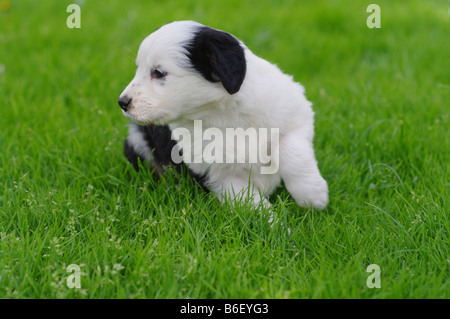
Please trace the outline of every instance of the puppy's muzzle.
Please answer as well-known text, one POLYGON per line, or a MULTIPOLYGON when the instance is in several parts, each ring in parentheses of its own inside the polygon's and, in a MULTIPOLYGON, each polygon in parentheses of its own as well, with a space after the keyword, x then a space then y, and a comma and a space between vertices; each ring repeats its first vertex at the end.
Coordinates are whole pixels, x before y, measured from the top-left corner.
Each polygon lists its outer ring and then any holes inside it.
POLYGON ((123 109, 122 110, 126 112, 131 104, 132 100, 131 98, 126 95, 122 96, 121 96, 118 101, 119 106, 123 109))

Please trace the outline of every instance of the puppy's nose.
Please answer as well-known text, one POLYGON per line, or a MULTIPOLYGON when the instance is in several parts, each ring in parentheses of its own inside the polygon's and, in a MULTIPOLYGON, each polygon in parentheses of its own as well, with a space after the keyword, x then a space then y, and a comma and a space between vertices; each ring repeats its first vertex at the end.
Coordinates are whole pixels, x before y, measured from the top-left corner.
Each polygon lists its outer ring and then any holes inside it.
POLYGON ((128 109, 131 103, 132 99, 126 95, 122 96, 121 96, 118 101, 119 106, 126 112, 128 109))

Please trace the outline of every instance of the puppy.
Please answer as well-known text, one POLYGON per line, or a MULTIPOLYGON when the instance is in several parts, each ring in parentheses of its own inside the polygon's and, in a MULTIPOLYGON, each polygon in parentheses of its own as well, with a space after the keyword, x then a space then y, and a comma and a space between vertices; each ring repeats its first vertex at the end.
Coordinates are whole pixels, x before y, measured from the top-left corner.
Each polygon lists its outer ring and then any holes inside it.
POLYGON ((303 86, 293 81, 292 77, 281 72, 278 67, 255 55, 236 37, 193 21, 180 21, 164 25, 146 38, 140 46, 136 60, 137 70, 134 78, 121 94, 118 102, 125 116, 132 120, 124 147, 126 157, 138 170, 138 160, 149 161, 157 171, 162 171, 165 165, 174 165, 177 169, 186 164, 192 177, 202 185, 213 191, 221 201, 249 198, 256 204, 267 203, 267 198, 283 179, 286 188, 300 206, 324 209, 328 203, 328 185, 319 172, 313 149, 314 115, 311 102, 306 99, 303 86), (265 159, 249 160, 252 154, 238 155, 241 150, 254 150, 258 148, 270 148, 265 159), (215 145, 215 152, 211 152, 211 146, 206 142, 221 138, 221 132, 227 137, 226 141, 215 145), (258 136, 252 140, 249 132, 258 132, 258 136), (229 130, 235 128, 234 135, 229 139, 229 130))

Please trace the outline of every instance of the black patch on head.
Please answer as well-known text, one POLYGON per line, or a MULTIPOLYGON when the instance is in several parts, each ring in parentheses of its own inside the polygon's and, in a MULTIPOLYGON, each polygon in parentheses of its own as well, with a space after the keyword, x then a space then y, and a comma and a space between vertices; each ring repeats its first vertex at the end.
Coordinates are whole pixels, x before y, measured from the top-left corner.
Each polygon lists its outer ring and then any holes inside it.
POLYGON ((226 90, 231 94, 238 92, 244 80, 246 73, 246 63, 244 51, 237 39, 231 35, 227 33, 207 27, 200 27, 193 39, 186 47, 188 55, 193 67, 206 79, 211 82, 221 82, 226 90))

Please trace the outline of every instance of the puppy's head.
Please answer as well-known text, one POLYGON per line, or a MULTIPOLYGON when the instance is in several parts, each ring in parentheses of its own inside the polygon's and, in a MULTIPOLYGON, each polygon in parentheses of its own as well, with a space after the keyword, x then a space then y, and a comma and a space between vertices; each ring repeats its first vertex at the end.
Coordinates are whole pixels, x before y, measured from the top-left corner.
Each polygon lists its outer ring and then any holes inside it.
POLYGON ((160 28, 146 38, 141 44, 136 60, 137 70, 134 78, 119 97, 119 104, 126 116, 140 123, 167 123, 184 117, 192 118, 200 108, 213 104, 225 96, 238 92, 244 80, 246 72, 246 63, 243 45, 234 37, 227 33, 206 27, 193 21, 182 21, 171 23, 160 28))

